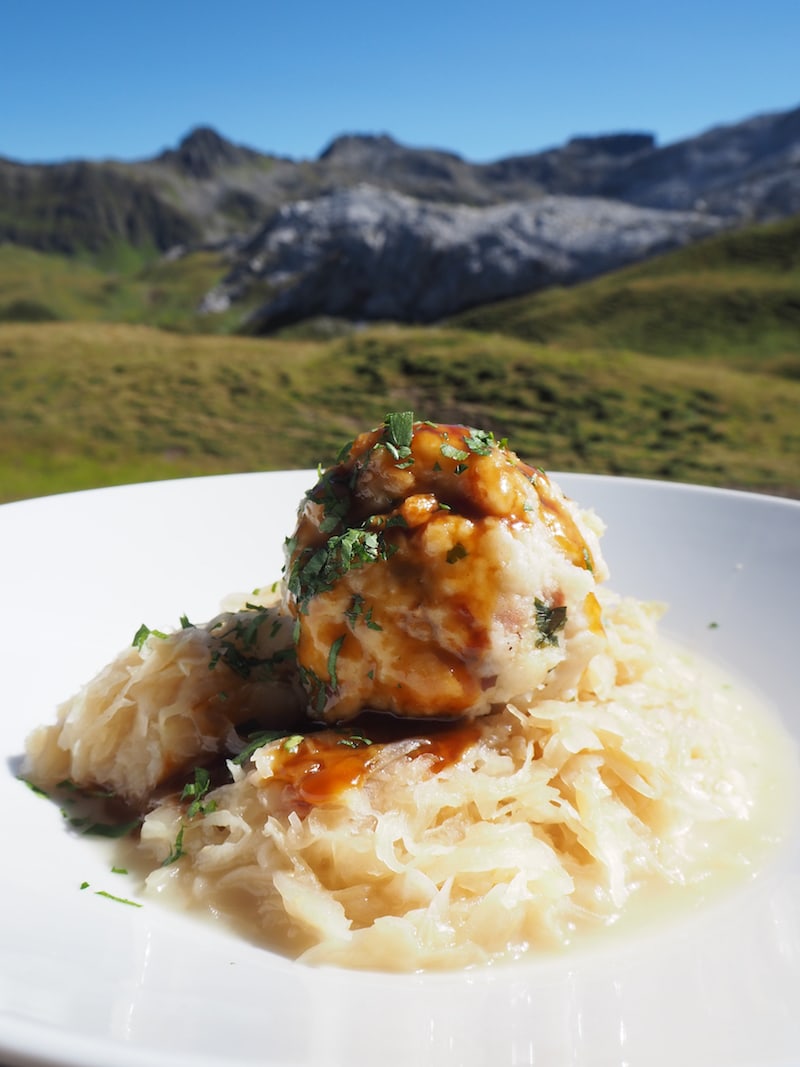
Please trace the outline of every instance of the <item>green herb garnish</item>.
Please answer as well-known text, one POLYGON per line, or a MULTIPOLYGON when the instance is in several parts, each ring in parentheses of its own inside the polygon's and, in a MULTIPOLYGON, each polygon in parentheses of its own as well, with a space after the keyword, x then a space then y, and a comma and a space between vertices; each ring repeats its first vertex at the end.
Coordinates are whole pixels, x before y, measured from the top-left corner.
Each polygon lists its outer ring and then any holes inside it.
POLYGON ((336 670, 337 662, 340 651, 345 638, 344 633, 332 643, 329 652, 327 666, 331 688, 335 690, 338 688, 338 680, 336 670))
POLYGON ((369 739, 362 735, 352 734, 338 739, 337 744, 345 747, 356 748, 371 746, 374 743, 369 739))
POLYGON ((185 854, 182 846, 185 826, 181 824, 176 836, 174 844, 169 854, 161 864, 162 868, 170 865, 178 860, 185 854))
MULTIPOLYGON (((249 677, 255 672, 264 677, 270 677, 275 669, 295 654, 290 649, 281 649, 266 656, 259 656, 255 651, 261 626, 271 618, 270 609, 248 603, 246 609, 224 633, 214 634, 218 644, 211 652, 208 665, 210 670, 215 670, 220 663, 224 664, 239 677, 245 679, 249 677)), ((274 637, 280 625, 274 618, 270 630, 270 637, 274 637)))
POLYGON ((462 462, 469 458, 469 452, 459 448, 445 441, 440 447, 441 454, 447 458, 462 462))
POLYGON ((467 447, 472 453, 480 455, 490 455, 494 439, 493 432, 471 428, 469 434, 465 435, 464 442, 467 447))
POLYGON ((414 411, 405 411, 387 414, 385 418, 385 431, 389 441, 398 449, 402 449, 410 447, 413 437, 414 411))
POLYGON ((149 628, 143 623, 138 629, 135 634, 132 641, 132 646, 140 650, 151 635, 161 639, 166 639, 168 635, 161 631, 149 628))
POLYGON ((381 533, 368 529, 353 527, 341 534, 330 537, 326 543, 316 550, 306 549, 293 562, 287 581, 289 591, 296 598, 301 612, 313 597, 332 588, 336 582, 351 570, 377 560, 389 558, 395 549, 385 542, 381 533))
POLYGON ((241 765, 251 758, 254 753, 265 745, 287 736, 287 730, 273 730, 269 731, 263 731, 249 736, 246 746, 231 761, 237 765, 241 765))
POLYGON ((547 645, 558 645, 557 633, 565 627, 567 619, 567 610, 565 605, 556 607, 548 605, 536 597, 534 603, 537 629, 540 635, 536 642, 536 647, 543 647, 547 645))
POLYGON ((204 767, 196 767, 194 775, 194 781, 185 785, 180 797, 181 801, 191 799, 191 803, 186 813, 186 818, 191 819, 198 815, 206 815, 216 810, 216 801, 203 801, 212 786, 209 773, 204 767))
POLYGON ((386 448, 394 458, 399 469, 405 469, 413 465, 414 461, 410 446, 413 439, 413 432, 414 418, 413 411, 407 411, 387 414, 385 418, 383 439, 379 442, 379 446, 386 448))
POLYGON ((93 822, 87 818, 73 818, 64 813, 70 826, 84 835, 114 839, 123 838, 141 826, 142 819, 135 819, 124 823, 118 824, 99 822, 93 822))
POLYGON ((96 891, 95 895, 101 896, 116 902, 139 908, 143 906, 142 904, 110 893, 105 891, 96 891))

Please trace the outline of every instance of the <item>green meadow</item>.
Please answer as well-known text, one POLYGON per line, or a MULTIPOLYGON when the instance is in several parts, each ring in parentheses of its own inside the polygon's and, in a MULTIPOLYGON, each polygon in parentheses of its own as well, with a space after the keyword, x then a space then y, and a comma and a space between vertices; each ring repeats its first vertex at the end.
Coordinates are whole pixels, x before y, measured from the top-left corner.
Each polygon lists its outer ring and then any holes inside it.
POLYGON ((225 272, 220 258, 208 252, 160 263, 119 250, 102 264, 0 246, 0 497, 1 501, 127 482, 228 472, 308 467, 330 462, 345 439, 381 420, 388 410, 413 408, 421 418, 466 422, 493 430, 532 463, 553 470, 600 472, 695 482, 800 497, 800 219, 722 237, 573 288, 555 289, 472 311, 432 328, 379 325, 356 330, 324 322, 266 339, 239 335, 240 312, 213 319, 197 314, 199 297, 225 272))

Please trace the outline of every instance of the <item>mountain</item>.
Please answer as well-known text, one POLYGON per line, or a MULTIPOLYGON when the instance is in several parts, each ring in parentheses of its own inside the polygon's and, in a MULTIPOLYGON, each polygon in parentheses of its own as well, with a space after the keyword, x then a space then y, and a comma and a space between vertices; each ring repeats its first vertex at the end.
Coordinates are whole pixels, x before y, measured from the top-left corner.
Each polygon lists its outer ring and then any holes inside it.
POLYGON ((226 312, 233 303, 253 303, 253 292, 262 294, 262 303, 247 322, 250 332, 264 333, 314 317, 431 323, 464 309, 548 285, 572 283, 715 232, 722 225, 718 219, 697 213, 649 209, 592 197, 546 196, 533 200, 478 207, 428 202, 367 184, 283 206, 239 251, 227 276, 207 294, 203 306, 208 312, 226 312))
POLYGON ((233 143, 206 126, 193 130, 175 147, 146 160, 25 164, 0 157, 0 242, 74 255, 131 247, 146 255, 168 254, 173 258, 200 248, 218 248, 227 258, 228 272, 202 303, 208 314, 244 299, 263 299, 247 328, 266 331, 315 313, 361 319, 389 316, 419 322, 535 288, 582 279, 722 230, 800 214, 800 108, 756 117, 662 147, 648 133, 630 132, 576 138, 549 150, 478 165, 444 150, 403 146, 386 134, 338 136, 315 160, 296 161, 233 143))

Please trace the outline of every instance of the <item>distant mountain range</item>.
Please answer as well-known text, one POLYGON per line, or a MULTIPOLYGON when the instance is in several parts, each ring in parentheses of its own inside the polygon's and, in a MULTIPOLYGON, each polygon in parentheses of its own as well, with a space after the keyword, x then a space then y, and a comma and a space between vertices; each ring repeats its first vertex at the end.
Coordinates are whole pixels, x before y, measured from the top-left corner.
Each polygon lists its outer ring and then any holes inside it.
POLYGON ((24 164, 0 157, 0 241, 48 252, 97 254, 121 244, 175 258, 209 246, 223 253, 228 270, 201 303, 208 315, 241 304, 258 307, 245 326, 261 333, 316 315, 431 322, 463 309, 546 286, 577 281, 724 230, 800 214, 800 110, 753 117, 661 148, 647 132, 576 138, 551 150, 476 165, 446 151, 403 146, 387 136, 340 136, 313 161, 295 161, 232 143, 210 128, 196 128, 174 148, 142 161, 75 161, 53 164, 24 164))

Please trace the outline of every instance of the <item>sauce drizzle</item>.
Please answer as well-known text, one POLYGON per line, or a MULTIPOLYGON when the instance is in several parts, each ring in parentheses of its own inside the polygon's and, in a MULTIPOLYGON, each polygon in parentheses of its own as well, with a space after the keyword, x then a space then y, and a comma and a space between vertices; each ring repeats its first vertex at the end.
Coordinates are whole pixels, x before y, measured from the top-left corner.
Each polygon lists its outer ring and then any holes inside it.
POLYGON ((365 714, 357 720, 358 729, 345 733, 328 729, 307 735, 295 746, 288 748, 283 745, 277 749, 272 758, 272 779, 288 785, 300 800, 312 806, 333 802, 347 788, 361 786, 378 757, 387 745, 400 741, 407 742, 402 758, 410 760, 424 756, 430 757, 430 771, 437 773, 454 764, 468 747, 480 737, 480 728, 473 720, 451 723, 425 722, 423 733, 413 733, 413 724, 384 716, 365 714))

